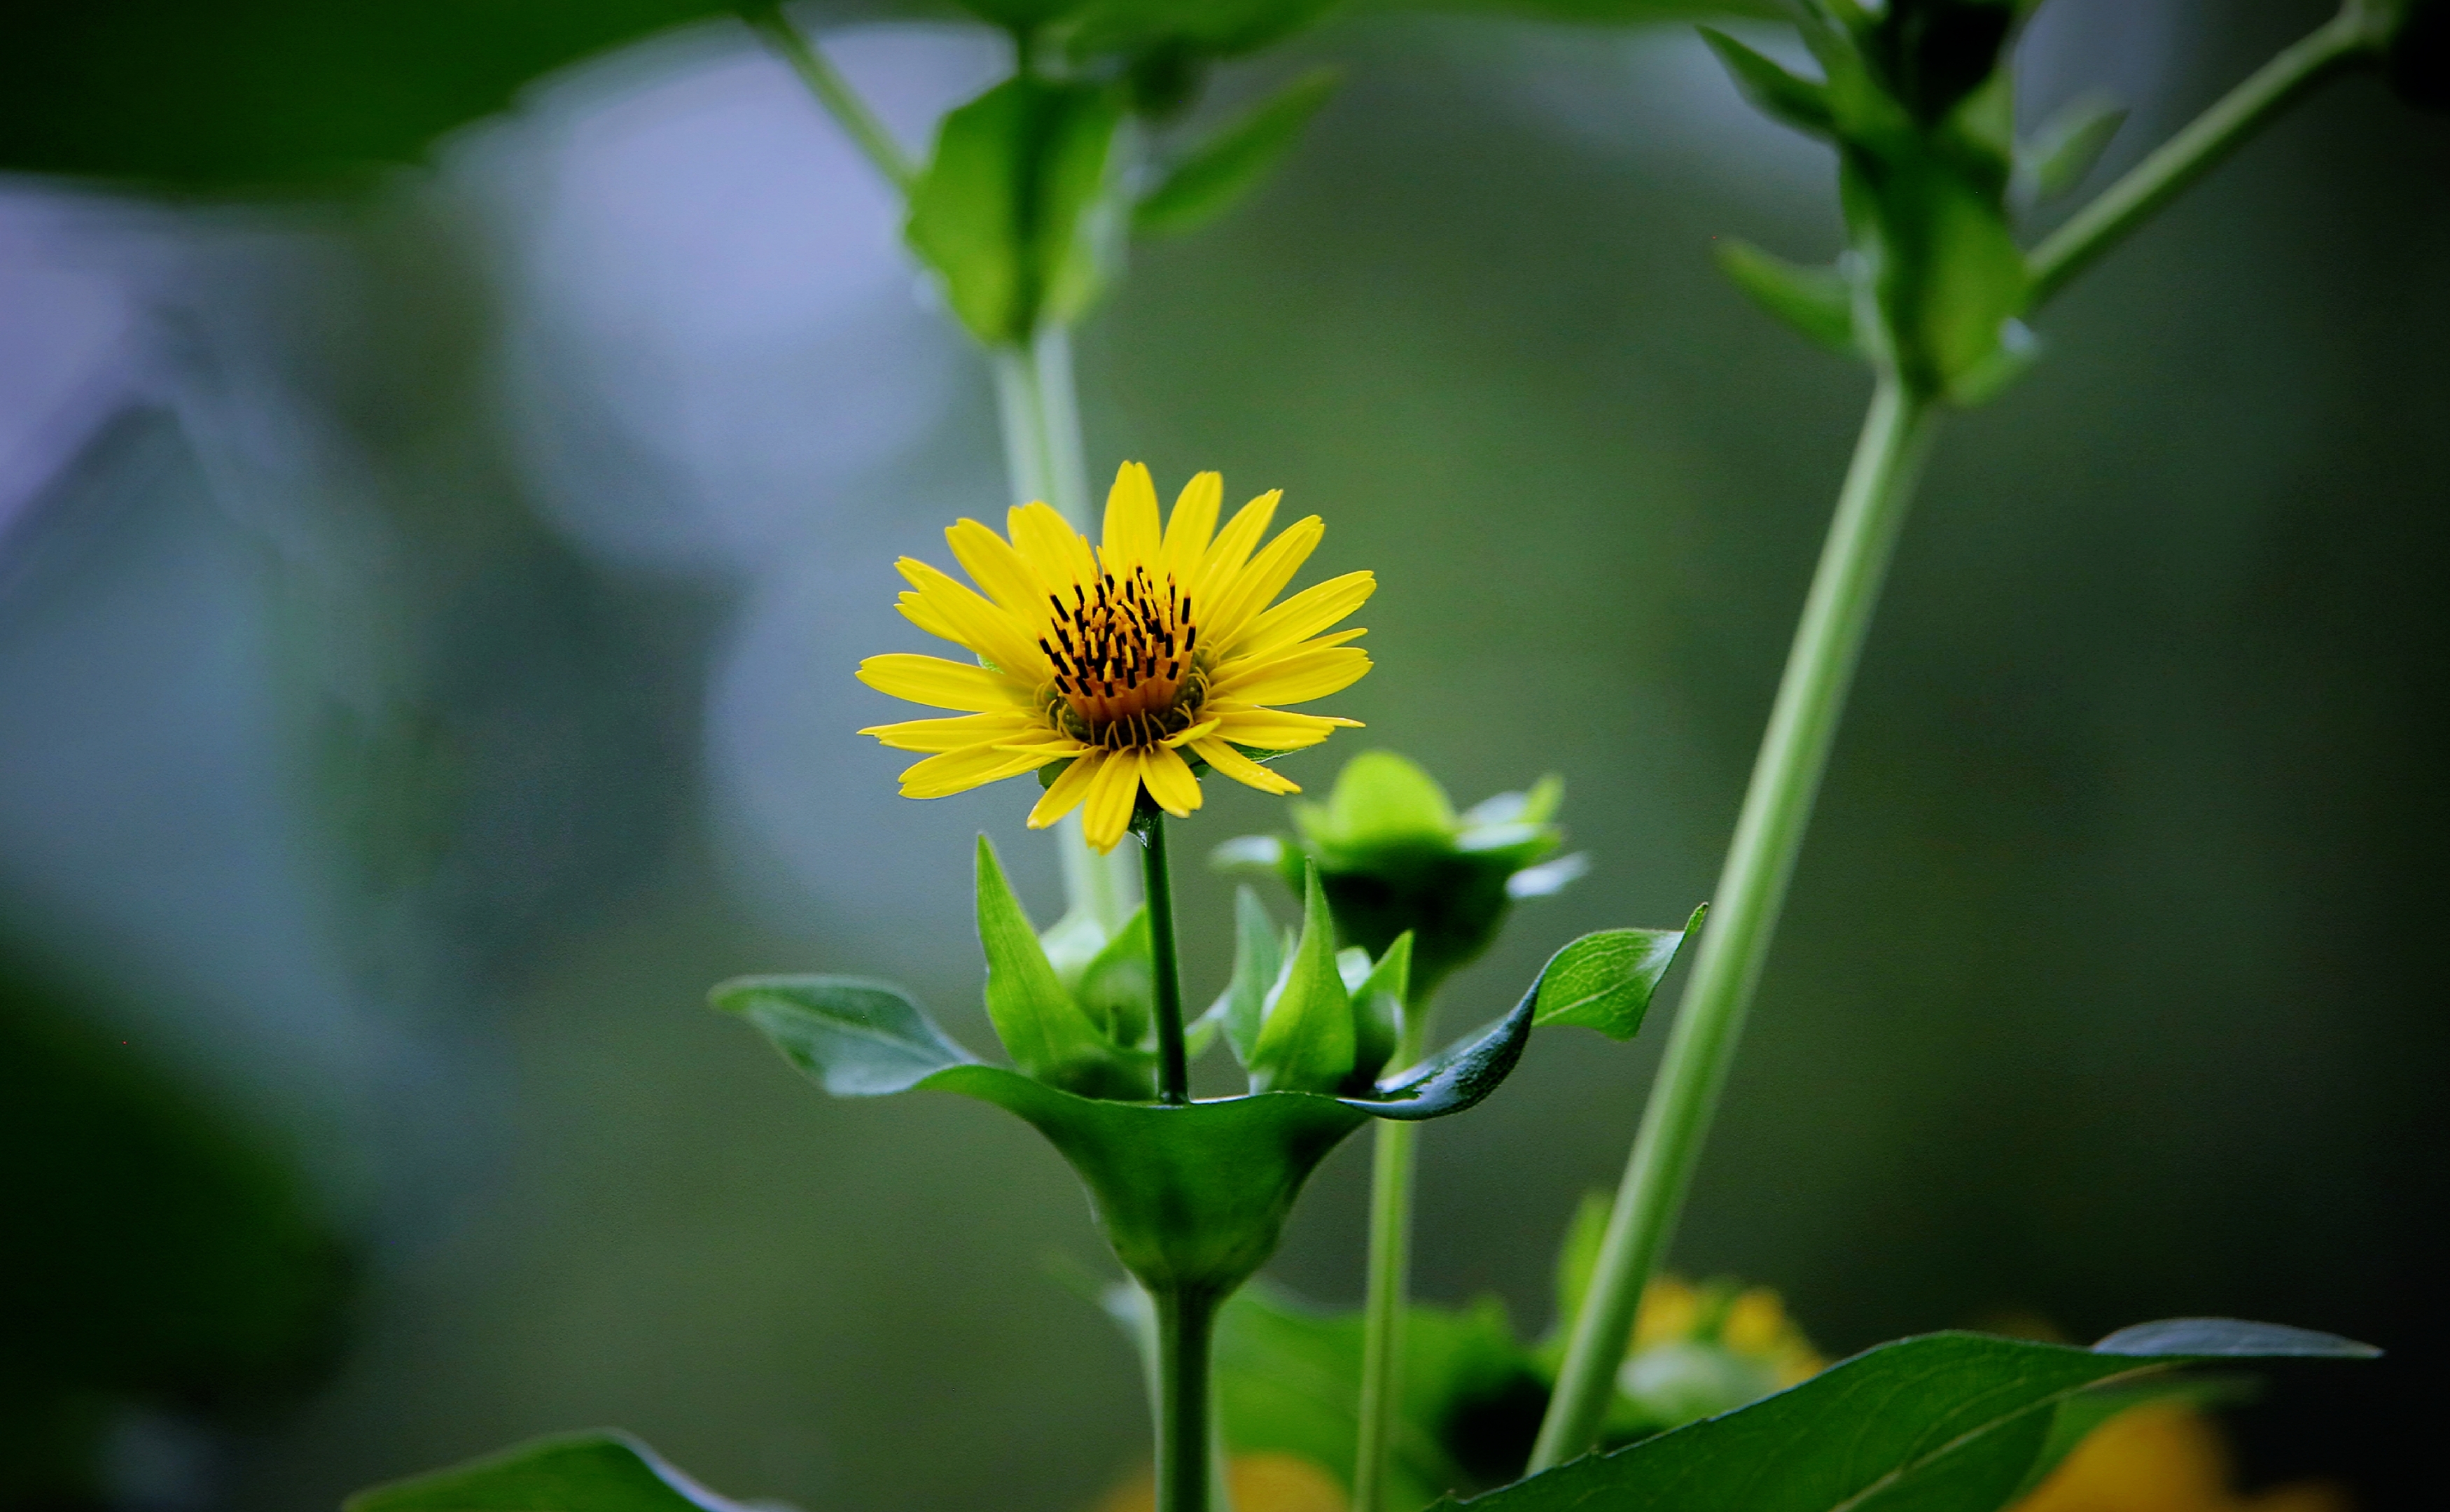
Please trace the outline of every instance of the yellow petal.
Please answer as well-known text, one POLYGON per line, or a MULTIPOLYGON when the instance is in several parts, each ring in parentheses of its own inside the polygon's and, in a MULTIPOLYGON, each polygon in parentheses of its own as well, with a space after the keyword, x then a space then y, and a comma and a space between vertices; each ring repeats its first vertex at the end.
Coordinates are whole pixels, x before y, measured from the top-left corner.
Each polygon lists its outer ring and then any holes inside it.
POLYGON ((1250 704, 1295 704, 1332 694, 1351 685, 1370 670, 1371 664, 1368 652, 1351 646, 1296 651, 1281 657, 1262 660, 1230 679, 1220 674, 1212 690, 1214 696, 1250 704))
MULTIPOLYGON (((980 653, 1010 674, 1036 684, 1044 682, 1053 671, 1031 632, 1014 620, 1014 616, 936 568, 906 556, 896 566, 916 587, 931 617, 952 628, 948 638, 980 653)), ((904 612, 933 633, 944 634, 921 618, 905 601, 904 612)))
POLYGON ((1044 613, 1046 590, 1022 555, 1001 536, 980 521, 964 518, 946 531, 947 543, 959 563, 992 601, 1026 622, 1033 622, 1044 613))
POLYGON ((1221 774, 1265 792, 1280 795, 1301 791, 1299 786, 1271 769, 1253 761, 1223 739, 1209 738, 1193 743, 1192 749, 1221 774))
POLYGON ((1214 648, 1220 660, 1257 655, 1298 642, 1324 630, 1356 611, 1374 591, 1374 574, 1366 571, 1352 572, 1317 584, 1255 616, 1240 633, 1229 641, 1220 637, 1214 648))
POLYGON ((1196 610, 1204 611, 1206 604, 1234 574, 1238 573, 1267 530, 1282 493, 1272 491, 1248 502, 1219 533, 1204 555, 1197 574, 1196 610))
POLYGON ((1139 462, 1121 463, 1107 499, 1100 556, 1105 570, 1122 577, 1133 564, 1157 565, 1160 542, 1157 495, 1148 468, 1139 462))
POLYGON ((1221 474, 1213 471, 1196 474, 1181 491, 1167 522, 1162 548, 1162 566, 1178 583, 1188 588, 1212 540, 1221 502, 1221 474))
POLYGON ((1098 768, 1108 759, 1105 751, 1091 749, 1073 761, 1049 785, 1027 819, 1031 828, 1048 827, 1078 807, 1087 796, 1098 768))
POLYGON ((919 654, 890 653, 864 659, 856 674, 860 680, 883 692, 926 706, 965 711, 985 712, 1028 708, 1035 690, 988 669, 919 654))
POLYGON ((1040 501, 1014 508, 1007 516, 1011 541, 1049 593, 1067 598, 1070 585, 1094 581, 1098 573, 1087 541, 1056 510, 1040 501))
POLYGON ((1036 769, 1050 758, 1042 752, 1013 753, 992 746, 979 746, 934 755, 905 769, 901 775, 901 790, 904 797, 922 799, 945 796, 1036 769))
POLYGON ((928 634, 958 644, 966 644, 953 620, 928 604, 924 595, 914 590, 902 592, 897 599, 897 607, 904 615, 928 634))
POLYGON ((1102 854, 1111 851, 1127 832, 1140 785, 1138 763, 1130 752, 1111 753, 1092 777, 1082 814, 1084 839, 1093 849, 1102 854))
POLYGON ((1313 514, 1293 524, 1267 545, 1240 573, 1211 590, 1209 606, 1201 611, 1200 621, 1204 636, 1214 636, 1219 647, 1234 644, 1251 619, 1264 610, 1313 551, 1323 534, 1323 522, 1313 514))
POLYGON ((1356 727, 1358 722, 1295 713, 1284 710, 1261 708, 1218 715, 1215 735, 1240 746, 1270 751, 1283 751, 1306 748, 1325 741, 1337 727, 1356 727))
POLYGON ((1194 741, 1203 738, 1216 729, 1218 721, 1213 719, 1191 727, 1164 740, 1161 744, 1170 748, 1179 747, 1194 741))
POLYGON ((1176 818, 1186 817, 1201 805, 1202 794, 1200 785, 1185 761, 1175 749, 1161 746, 1145 749, 1139 753, 1140 780, 1158 805, 1176 818))
POLYGON ((968 746, 1007 742, 1025 737, 1033 730, 1045 728, 1040 720, 1025 714, 989 713, 944 719, 919 720, 866 727, 857 733, 873 736, 889 748, 924 752, 945 752, 968 746))

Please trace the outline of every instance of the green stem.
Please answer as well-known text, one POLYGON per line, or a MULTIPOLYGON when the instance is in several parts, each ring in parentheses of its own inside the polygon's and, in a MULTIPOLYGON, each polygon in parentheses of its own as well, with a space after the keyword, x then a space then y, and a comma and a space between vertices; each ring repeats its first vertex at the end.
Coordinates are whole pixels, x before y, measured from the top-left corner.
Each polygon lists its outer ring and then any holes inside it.
POLYGON ((1574 1323, 1563 1367, 1528 1467, 1537 1473, 1593 1444, 1627 1345, 1637 1303, 1669 1241, 1733 1056, 1787 888, 1847 694, 1935 417, 1931 402, 1884 375, 1871 404, 1801 617, 1730 848, 1689 987, 1656 1076, 1609 1220, 1591 1288, 1574 1323))
POLYGON ((1179 1106, 1189 1101, 1177 946, 1163 812, 1150 807, 1144 829, 1144 873, 1152 942, 1154 1006, 1159 1049, 1159 1101, 1179 1106))
POLYGON ((911 190, 919 172, 882 122, 833 65, 785 15, 779 3, 744 6, 742 16, 793 68, 816 99, 851 138, 877 171, 904 195, 911 190))
MULTIPOLYGON (((1040 500, 1050 503, 1077 529, 1087 530, 1088 499, 1068 335, 1058 327, 1042 333, 1027 346, 1008 345, 990 348, 1011 494, 1016 504, 1040 500)), ((1118 854, 1099 856, 1086 843, 1078 813, 1060 822, 1058 844, 1070 914, 1088 916, 1108 938, 1123 925, 1136 901, 1128 859, 1118 854)))
POLYGON ((2351 4, 2332 20, 2276 56, 2151 153, 2039 244, 2030 256, 2032 304, 2038 305, 2306 91, 2346 65, 2370 54, 2378 42, 2377 23, 2362 5, 2351 4))
MULTIPOLYGON (((1409 1121, 1378 1120, 1374 1134, 1357 1438, 1351 1505, 1354 1512, 1383 1512, 1386 1465, 1394 1434, 1401 1391, 1404 1326, 1409 1299, 1409 1265, 1418 1125, 1409 1121)), ((1390 1069, 1416 1064, 1424 1052, 1431 1005, 1428 998, 1407 1005, 1404 1029, 1390 1069)))
POLYGON ((1157 1336, 1156 1512, 1210 1512, 1213 1471, 1210 1405, 1211 1351, 1217 1297, 1172 1289, 1153 1295, 1157 1336))

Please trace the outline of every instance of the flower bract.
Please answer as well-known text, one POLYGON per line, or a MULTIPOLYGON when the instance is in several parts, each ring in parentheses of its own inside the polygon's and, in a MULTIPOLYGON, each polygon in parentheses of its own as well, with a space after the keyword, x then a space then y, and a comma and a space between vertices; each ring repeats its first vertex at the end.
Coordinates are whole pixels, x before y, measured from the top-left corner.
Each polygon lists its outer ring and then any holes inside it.
POLYGON ((1374 591, 1371 572, 1351 572, 1274 602, 1324 533, 1317 516, 1303 518, 1264 542, 1280 496, 1274 491, 1254 499, 1217 529, 1223 483, 1213 471, 1192 478, 1162 526, 1148 469, 1124 463, 1109 495, 1101 541, 1094 545, 1043 502, 1012 509, 1005 535, 966 518, 947 531, 949 548, 976 588, 914 558, 897 564, 912 585, 899 606, 917 626, 974 652, 975 664, 898 652, 865 659, 858 673, 865 684, 895 696, 958 714, 863 729, 893 748, 930 753, 901 775, 904 797, 936 798, 1043 768, 1058 767, 1028 822, 1041 828, 1080 808, 1089 843, 1109 851, 1128 829, 1141 795, 1179 818, 1201 804, 1196 762, 1263 791, 1288 794, 1298 786, 1252 756, 1301 749, 1357 721, 1280 709, 1340 691, 1370 670, 1359 629, 1331 631, 1374 591))

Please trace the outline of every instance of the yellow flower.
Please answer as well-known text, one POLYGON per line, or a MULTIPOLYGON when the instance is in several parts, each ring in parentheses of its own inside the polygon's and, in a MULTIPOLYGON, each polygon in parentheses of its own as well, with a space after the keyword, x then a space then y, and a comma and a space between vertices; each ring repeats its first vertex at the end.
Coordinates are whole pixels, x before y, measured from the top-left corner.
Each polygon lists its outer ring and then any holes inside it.
MULTIPOLYGON (((1349 1512, 1350 1502, 1343 1487, 1332 1475, 1308 1460, 1276 1451, 1233 1455, 1226 1468, 1232 1504, 1236 1512, 1349 1512)), ((1154 1473, 1144 1469, 1136 1479, 1115 1489, 1098 1504, 1098 1512, 1153 1512, 1155 1505, 1154 1473)))
POLYGON ((1360 608, 1375 588, 1371 572, 1349 572, 1270 606, 1323 535, 1317 516, 1305 517, 1262 545, 1280 495, 1273 491, 1251 501, 1218 532, 1221 475, 1203 472, 1184 487, 1161 533, 1153 480, 1144 465, 1124 463, 1109 494, 1101 542, 1095 547, 1043 502, 1011 510, 1007 537, 966 518, 946 532, 951 552, 980 591, 913 558, 897 564, 913 587, 899 602, 912 623, 976 654, 976 665, 909 653, 866 658, 857 675, 879 691, 962 715, 865 728, 890 748, 933 753, 901 774, 904 796, 932 799, 1066 762, 1028 818, 1041 828, 1081 806, 1088 843, 1103 853, 1126 833, 1140 792, 1178 818, 1200 806, 1202 789, 1185 750, 1217 771, 1271 794, 1300 790, 1245 752, 1277 753, 1313 746, 1354 720, 1294 713, 1265 706, 1306 702, 1340 691, 1370 670, 1368 653, 1347 644, 1364 630, 1321 633, 1360 608))
POLYGON ((2216 1423, 2200 1409, 2182 1401, 2163 1401, 2133 1407, 2095 1428, 2013 1512, 2349 1512, 2349 1502, 2341 1489, 2324 1483, 2302 1482, 2248 1495, 2232 1491, 2230 1458, 2216 1423))

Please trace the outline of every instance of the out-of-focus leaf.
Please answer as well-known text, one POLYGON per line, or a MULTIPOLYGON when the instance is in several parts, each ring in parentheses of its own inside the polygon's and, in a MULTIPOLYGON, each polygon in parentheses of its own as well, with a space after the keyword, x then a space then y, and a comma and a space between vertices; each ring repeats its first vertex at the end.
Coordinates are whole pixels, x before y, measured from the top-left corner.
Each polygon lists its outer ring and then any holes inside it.
POLYGON ((1721 269, 1756 303, 1815 342, 1841 355, 1860 356, 1853 329, 1854 288, 1836 268, 1809 267, 1780 259, 1740 240, 1728 238, 1720 241, 1716 255, 1721 269))
POLYGON ((1700 32, 1743 94, 1763 113, 1801 131, 1819 136, 1829 136, 1834 128, 1827 86, 1797 75, 1748 46, 1715 29, 1701 28, 1700 32))
POLYGON ((342 1512, 749 1512, 747 1507, 700 1486, 631 1436, 610 1429, 538 1439, 465 1464, 363 1490, 343 1501, 342 1512))
POLYGON ((2303 1330, 2177 1320, 2122 1331, 2092 1350, 1964 1333, 1938 1333, 1875 1347, 1781 1393, 1607 1454, 1574 1461, 1469 1502, 1489 1512, 1560 1512, 1601 1505, 1672 1506, 1683 1512, 1993 1512, 2013 1494, 2049 1441, 2053 1412, 2062 1402, 2110 1379, 2211 1358, 2232 1359, 2261 1354, 2367 1357, 2371 1347, 2303 1330))
POLYGON ((370 168, 417 162, 441 133, 508 107, 520 89, 544 73, 661 29, 726 15, 731 8, 715 0, 431 0, 381 5, 372 0, 116 0, 112 3, 11 6, 0 64, 0 168, 131 181, 145 185, 188 191, 323 188, 364 181, 370 168))
POLYGON ((1194 229, 1218 217, 1257 185, 1272 171, 1299 136, 1303 127, 1332 94, 1340 79, 1339 70, 1322 68, 1304 74, 1198 145, 1179 162, 1139 201, 1134 211, 1134 229, 1144 233, 1174 234, 1194 229))
POLYGON ((1706 905, 1695 911, 1684 930, 1619 929, 1586 935, 1557 951, 1544 970, 1539 983, 1535 1024, 1577 1025, 1593 1029, 1614 1039, 1629 1040, 1640 1031, 1656 986, 1674 961, 1684 940, 1699 927, 1706 912, 1706 905))
POLYGON ((862 979, 826 976, 750 976, 727 980, 710 991, 710 1005, 745 1018, 762 1032, 787 1060, 837 1096, 885 1095, 908 1090, 936 1071, 975 1059, 946 1036, 894 985, 862 979))
POLYGON ((1590 24, 1660 24, 1731 17, 1784 19, 1790 12, 1779 0, 1369 0, 1367 9, 1499 14, 1558 22, 1590 24))
MULTIPOLYGON (((1236 1058, 1248 1068, 1264 1018, 1266 998, 1282 970, 1284 955, 1277 927, 1248 884, 1237 886, 1235 905, 1236 940, 1232 978, 1219 1003, 1223 1032, 1236 1058)), ((1250 837, 1254 839, 1273 842, 1272 837, 1250 837)))
POLYGON ((911 189, 906 237, 912 248, 942 282, 948 304, 972 334, 988 344, 1022 343, 1042 325, 1069 323, 1096 298, 1119 252, 1121 224, 1111 188, 1115 136, 1123 115, 1119 97, 1107 87, 1019 76, 1005 81, 944 117, 928 165, 911 189))
POLYGON ((1221 57, 1247 53, 1279 41, 1319 20, 1339 0, 1091 0, 1079 8, 1068 40, 1075 55, 1108 53, 1142 55, 1160 50, 1175 50, 1196 56, 1221 57))
POLYGON ((1403 1029, 1413 938, 1408 933, 1398 939, 1350 993, 1355 1037, 1353 1076, 1366 1083, 1374 1081, 1395 1053, 1403 1029))
POLYGON ((2019 165, 2035 199, 2048 200, 2075 188, 2091 170, 2127 119, 2129 111, 2095 95, 2072 102, 2052 115, 2019 151, 2019 165))

